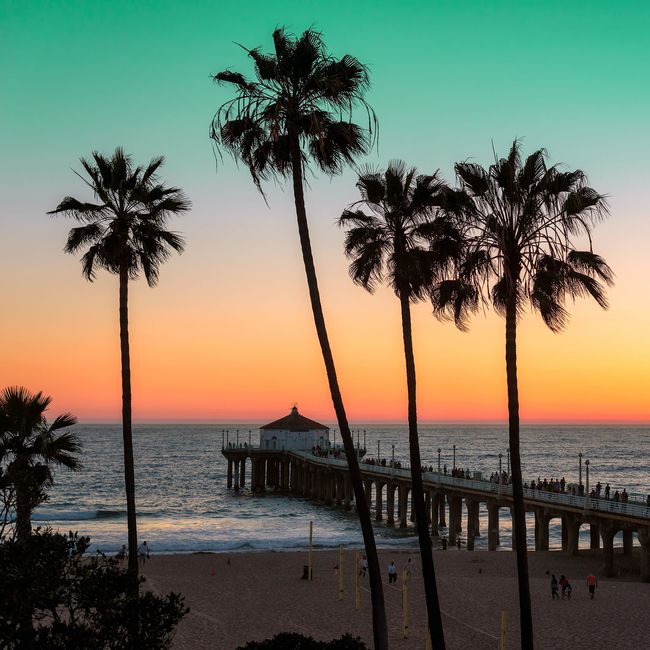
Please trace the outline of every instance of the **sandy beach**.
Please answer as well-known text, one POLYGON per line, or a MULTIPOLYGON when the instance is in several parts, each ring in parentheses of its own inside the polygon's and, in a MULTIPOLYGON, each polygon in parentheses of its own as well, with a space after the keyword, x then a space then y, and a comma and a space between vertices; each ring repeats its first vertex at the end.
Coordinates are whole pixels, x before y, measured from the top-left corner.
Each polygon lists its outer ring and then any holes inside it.
MULTIPOLYGON (((354 608, 355 549, 346 549, 344 566, 345 600, 338 600, 337 551, 314 552, 313 582, 301 580, 302 569, 307 557, 306 552, 278 552, 156 556, 145 565, 146 585, 155 591, 181 591, 192 611, 178 628, 173 647, 177 650, 212 648, 232 650, 250 640, 261 640, 281 631, 298 632, 329 640, 347 632, 360 637, 372 648, 371 612, 366 578, 359 611, 354 608)), ((529 561, 537 649, 566 648, 592 650, 639 649, 647 643, 647 617, 650 610, 650 586, 627 576, 623 555, 617 555, 618 578, 601 578, 602 555, 587 550, 574 558, 559 552, 530 552, 529 561), (574 589, 571 601, 551 601, 549 570, 557 575, 566 574, 574 589), (591 570, 600 578, 595 600, 589 600, 585 578, 591 570)), ((434 553, 448 649, 497 648, 501 609, 508 612, 508 648, 517 648, 519 639, 515 560, 514 552, 447 552, 434 553)), ((423 587, 417 570, 409 585, 410 618, 409 639, 402 638, 401 576, 395 589, 384 577, 391 649, 424 649, 423 587)), ((386 550, 379 552, 382 569, 393 559, 401 569, 411 556, 419 568, 417 553, 386 550)))

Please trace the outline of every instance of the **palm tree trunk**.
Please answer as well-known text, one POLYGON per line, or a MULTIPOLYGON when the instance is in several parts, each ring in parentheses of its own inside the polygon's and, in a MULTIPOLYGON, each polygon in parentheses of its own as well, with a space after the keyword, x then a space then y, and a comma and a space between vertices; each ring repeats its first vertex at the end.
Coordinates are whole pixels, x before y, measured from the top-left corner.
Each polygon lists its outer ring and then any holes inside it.
MULTIPOLYGON (((29 495, 29 490, 16 483, 16 536, 17 540, 20 544, 24 544, 28 541, 31 534, 31 507, 29 495)), ((26 480, 26 472, 22 472, 23 480, 26 480)))
POLYGON ((374 642, 374 650, 387 650, 388 646, 387 622, 379 562, 369 508, 363 487, 360 469, 338 382, 321 303, 311 247, 304 197, 302 162, 298 138, 295 133, 290 133, 291 160, 295 206, 302 252, 315 324, 326 370, 332 400, 345 450, 367 557, 371 592, 374 642))
MULTIPOLYGON (((138 575, 137 538, 137 528, 135 498, 134 458, 133 453, 130 355, 128 325, 128 270, 126 264, 122 263, 120 268, 119 279, 120 346, 121 350, 122 402, 123 442, 125 486, 127 505, 128 549, 128 571, 136 580, 138 575)), ((134 581, 136 591, 137 589, 137 580, 134 581)))
POLYGON ((412 486, 411 498, 414 507, 422 567, 429 628, 433 648, 444 650, 445 642, 432 551, 432 547, 425 504, 417 421, 416 386, 416 373, 413 349, 410 305, 407 290, 400 290, 400 298, 407 383, 409 440, 412 486))
POLYGON ((533 650, 533 628, 527 559, 526 522, 520 454, 519 417, 516 347, 517 305, 515 291, 506 305, 506 363, 508 398, 510 458, 514 511, 514 526, 517 563, 520 616, 521 644, 522 650, 533 650))

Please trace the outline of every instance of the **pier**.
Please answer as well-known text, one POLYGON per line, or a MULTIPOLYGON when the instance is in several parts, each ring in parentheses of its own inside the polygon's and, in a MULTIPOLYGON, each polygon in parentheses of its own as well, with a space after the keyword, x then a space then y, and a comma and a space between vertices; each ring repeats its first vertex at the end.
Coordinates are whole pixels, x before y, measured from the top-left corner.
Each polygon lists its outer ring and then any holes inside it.
MULTIPOLYGON (((589 524, 591 549, 602 549, 605 575, 615 575, 614 537, 619 532, 623 533, 623 555, 632 555, 634 535, 638 537, 641 580, 650 582, 650 508, 646 503, 631 501, 625 502, 527 488, 524 492, 526 510, 535 516, 535 550, 549 550, 549 525, 552 519, 560 519, 562 527, 562 550, 570 554, 578 553, 578 539, 581 526, 589 524)), ((245 487, 246 467, 250 463, 250 489, 256 493, 268 489, 316 500, 350 510, 355 502, 346 460, 320 456, 304 451, 269 450, 246 446, 224 448, 222 452, 228 462, 227 487, 236 490, 245 487)), ((471 479, 453 477, 436 471, 423 473, 426 505, 433 543, 440 539, 440 530, 446 528, 448 545, 454 545, 461 532, 463 505, 467 514, 466 546, 469 551, 474 551, 476 537, 487 534, 488 550, 495 551, 499 545, 499 513, 502 508, 513 509, 512 486, 493 482, 480 478, 471 479), (485 505, 488 515, 487 531, 480 531, 479 507, 485 505)), ((416 520, 409 507, 411 477, 409 469, 361 463, 360 468, 368 502, 376 520, 404 528, 416 520)))

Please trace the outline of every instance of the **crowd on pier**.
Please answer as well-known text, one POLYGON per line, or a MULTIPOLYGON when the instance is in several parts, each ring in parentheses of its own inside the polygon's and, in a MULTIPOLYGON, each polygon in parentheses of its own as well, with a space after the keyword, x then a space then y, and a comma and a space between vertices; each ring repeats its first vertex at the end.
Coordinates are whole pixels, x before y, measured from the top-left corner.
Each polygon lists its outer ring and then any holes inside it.
MULTIPOLYGON (((538 477, 537 480, 532 480, 528 483, 524 483, 524 487, 534 491, 547 492, 577 496, 585 496, 585 484, 569 484, 564 477, 558 479, 553 477, 545 478, 538 477)), ((609 483, 603 485, 599 481, 594 488, 589 491, 589 497, 594 500, 601 499, 628 504, 629 495, 625 488, 613 492, 609 483)), ((442 469, 443 475, 455 478, 474 480, 485 480, 481 472, 473 472, 468 468, 454 467, 450 471, 445 463, 442 469)), ((402 469, 402 463, 394 459, 378 458, 368 458, 361 459, 361 463, 366 465, 402 469)), ((344 450, 337 448, 330 448, 312 447, 312 453, 318 457, 345 458, 344 450)), ((502 485, 512 485, 512 476, 507 471, 499 471, 491 474, 489 478, 490 483, 502 485)), ((436 471, 432 465, 428 466, 424 465, 420 468, 423 473, 436 471)), ((650 509, 650 495, 647 495, 646 506, 650 509)))

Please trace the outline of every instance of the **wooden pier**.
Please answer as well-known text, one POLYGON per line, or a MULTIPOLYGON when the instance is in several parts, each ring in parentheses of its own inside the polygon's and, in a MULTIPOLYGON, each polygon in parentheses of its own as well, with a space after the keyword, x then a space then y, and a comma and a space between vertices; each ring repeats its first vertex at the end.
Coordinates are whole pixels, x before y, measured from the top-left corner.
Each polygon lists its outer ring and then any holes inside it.
MULTIPOLYGON (((592 549, 602 548, 605 575, 615 575, 613 537, 619 532, 623 532, 623 553, 631 556, 633 549, 633 535, 638 535, 641 579, 650 582, 650 507, 643 503, 618 501, 524 488, 526 510, 535 515, 535 550, 549 550, 549 522, 557 518, 562 522, 562 550, 572 554, 577 554, 579 530, 585 523, 590 529, 590 545, 592 549)), ((235 490, 245 487, 246 465, 250 462, 250 490, 261 492, 270 489, 341 506, 348 510, 353 507, 354 497, 346 460, 320 457, 308 452, 296 451, 269 450, 246 446, 225 448, 221 451, 228 461, 227 486, 235 490)), ((499 513, 501 508, 512 509, 512 487, 480 479, 457 478, 436 472, 425 472, 423 476, 428 517, 433 541, 439 540, 441 528, 447 528, 447 542, 454 545, 461 532, 463 503, 467 513, 466 549, 474 550, 476 537, 480 537, 479 510, 481 503, 486 505, 488 516, 488 549, 493 552, 499 545, 499 513)), ((361 463, 361 471, 368 503, 377 521, 385 520, 387 525, 405 527, 415 521, 413 511, 409 511, 409 496, 411 489, 410 470, 361 463)))

